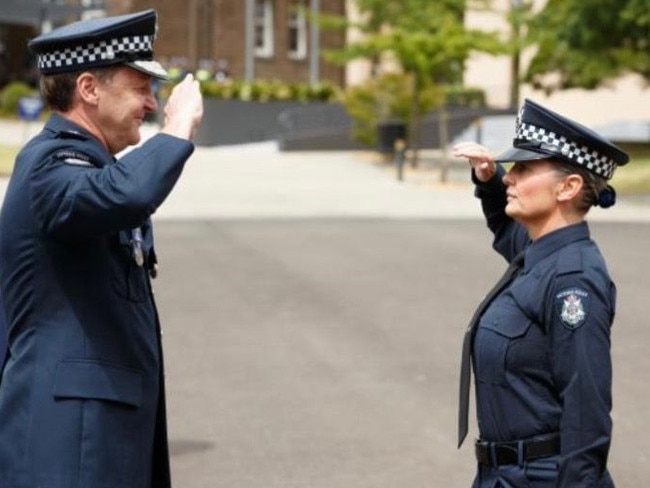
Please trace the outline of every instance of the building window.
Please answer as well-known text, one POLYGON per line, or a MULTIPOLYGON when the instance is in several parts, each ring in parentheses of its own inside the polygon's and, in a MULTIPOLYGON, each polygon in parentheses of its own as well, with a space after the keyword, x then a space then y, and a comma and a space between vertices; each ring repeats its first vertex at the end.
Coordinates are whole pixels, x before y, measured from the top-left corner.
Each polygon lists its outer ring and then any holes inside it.
POLYGON ((288 26, 288 56, 293 59, 305 59, 307 55, 307 31, 306 10, 303 2, 299 1, 293 3, 289 11, 288 26))
POLYGON ((274 53, 274 47, 273 43, 274 35, 273 12, 273 5, 272 0, 256 0, 255 5, 255 53, 257 57, 272 57, 274 53))

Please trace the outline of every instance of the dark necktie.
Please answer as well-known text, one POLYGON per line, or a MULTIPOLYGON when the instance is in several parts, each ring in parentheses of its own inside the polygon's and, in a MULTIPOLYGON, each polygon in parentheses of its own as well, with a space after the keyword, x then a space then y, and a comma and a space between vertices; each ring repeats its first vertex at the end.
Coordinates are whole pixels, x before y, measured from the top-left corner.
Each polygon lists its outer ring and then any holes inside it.
POLYGON ((524 260, 524 250, 513 259, 502 277, 488 293, 478 307, 470 321, 464 337, 462 353, 460 379, 459 411, 458 412, 458 447, 460 448, 468 432, 468 423, 469 401, 471 374, 471 352, 474 333, 477 325, 482 314, 495 297, 515 278, 523 266, 524 260))

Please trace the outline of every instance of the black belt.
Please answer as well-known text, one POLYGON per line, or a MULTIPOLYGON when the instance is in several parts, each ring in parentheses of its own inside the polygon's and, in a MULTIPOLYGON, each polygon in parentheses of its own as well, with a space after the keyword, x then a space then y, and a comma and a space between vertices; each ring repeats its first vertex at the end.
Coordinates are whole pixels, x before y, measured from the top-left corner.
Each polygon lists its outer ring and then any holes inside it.
POLYGON ((538 437, 517 441, 501 442, 489 442, 478 439, 475 444, 475 452, 478 463, 488 466, 496 466, 512 464, 524 464, 522 462, 556 455, 560 453, 560 434, 551 434, 538 437))

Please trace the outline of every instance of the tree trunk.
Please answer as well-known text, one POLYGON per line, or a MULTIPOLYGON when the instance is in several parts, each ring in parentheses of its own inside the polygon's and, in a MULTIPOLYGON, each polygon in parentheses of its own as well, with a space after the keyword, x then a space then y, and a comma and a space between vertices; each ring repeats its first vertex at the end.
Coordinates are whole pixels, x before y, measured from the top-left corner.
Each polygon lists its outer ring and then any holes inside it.
POLYGON ((449 135, 448 126, 448 122, 449 116, 446 104, 442 104, 439 111, 439 132, 440 148, 442 152, 440 166, 440 181, 445 184, 448 180, 448 174, 450 163, 448 152, 448 139, 449 135))
POLYGON ((420 84, 417 75, 413 74, 413 90, 411 104, 411 112, 409 136, 409 146, 411 150, 411 157, 410 162, 412 167, 415 168, 419 165, 419 146, 421 118, 420 113, 420 105, 419 101, 420 95, 420 84))

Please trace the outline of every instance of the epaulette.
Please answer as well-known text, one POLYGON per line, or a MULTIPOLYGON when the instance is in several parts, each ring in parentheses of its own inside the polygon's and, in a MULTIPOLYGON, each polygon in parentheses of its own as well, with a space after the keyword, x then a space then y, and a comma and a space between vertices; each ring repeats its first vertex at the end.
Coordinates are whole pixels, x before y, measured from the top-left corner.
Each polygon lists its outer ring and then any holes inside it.
POLYGON ((59 136, 63 138, 71 139, 84 140, 88 140, 88 135, 76 130, 64 130, 59 132, 59 136))
POLYGON ((89 156, 83 153, 67 149, 65 150, 61 150, 55 153, 54 157, 59 160, 66 164, 79 166, 94 167, 89 156))
POLYGON ((577 246, 568 246, 561 250, 558 257, 557 266, 557 274, 562 275, 582 272, 584 268, 582 254, 580 248, 577 246))

